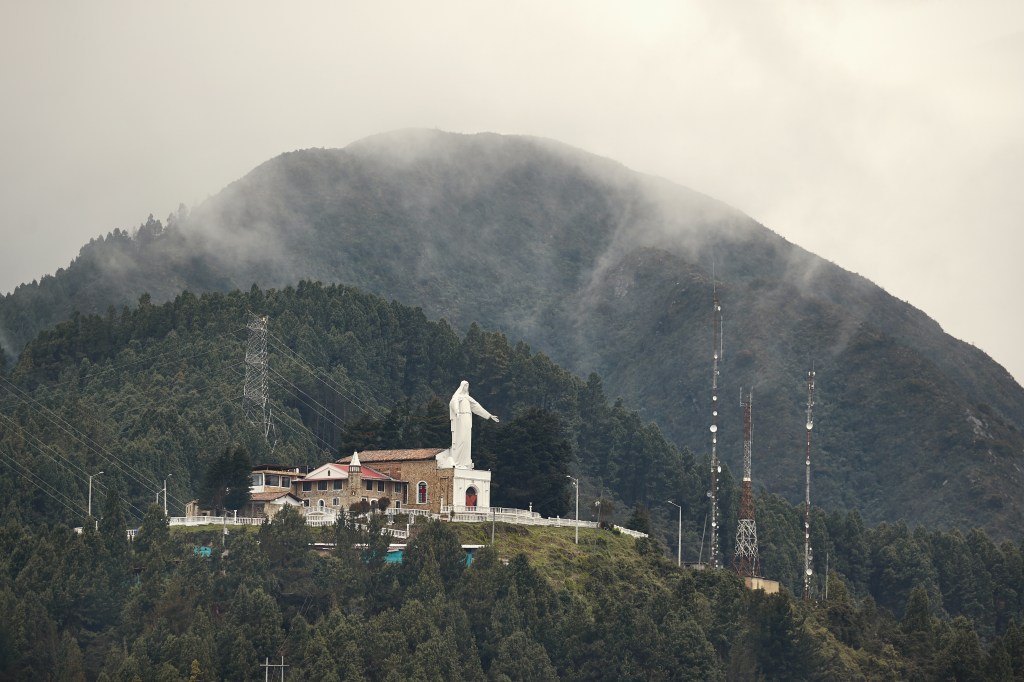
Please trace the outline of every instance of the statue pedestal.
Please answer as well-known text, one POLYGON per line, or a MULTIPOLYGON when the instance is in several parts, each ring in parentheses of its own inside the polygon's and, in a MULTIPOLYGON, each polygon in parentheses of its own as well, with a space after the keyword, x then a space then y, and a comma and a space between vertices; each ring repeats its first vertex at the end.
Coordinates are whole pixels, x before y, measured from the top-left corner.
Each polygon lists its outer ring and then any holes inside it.
POLYGON ((454 507, 486 508, 490 507, 490 496, 491 472, 472 469, 454 469, 452 502, 454 507), (475 504, 470 504, 475 499, 475 504))
POLYGON ((438 455, 438 476, 443 494, 442 508, 449 506, 456 511, 471 511, 481 508, 485 509, 490 507, 491 471, 461 468, 457 468, 450 465, 443 466, 444 459, 438 455))

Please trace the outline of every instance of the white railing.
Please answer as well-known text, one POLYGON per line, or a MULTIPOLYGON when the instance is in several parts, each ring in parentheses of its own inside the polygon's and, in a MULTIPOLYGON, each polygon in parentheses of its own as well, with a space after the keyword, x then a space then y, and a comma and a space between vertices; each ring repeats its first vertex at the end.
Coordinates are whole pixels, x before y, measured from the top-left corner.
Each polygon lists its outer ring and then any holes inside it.
POLYGON ((441 508, 441 515, 460 514, 481 514, 489 516, 493 513, 499 516, 511 517, 532 518, 534 519, 543 518, 539 513, 534 511, 515 508, 497 508, 480 506, 470 507, 459 505, 450 505, 441 508))
POLYGON ((392 517, 399 514, 405 514, 411 517, 421 516, 427 518, 439 519, 439 515, 427 510, 412 508, 407 508, 405 507, 397 509, 390 507, 384 512, 387 516, 392 517))
MULTIPOLYGON (((546 518, 533 511, 511 508, 500 508, 448 506, 442 508, 442 514, 435 514, 426 510, 416 509, 387 510, 387 516, 392 517, 396 514, 404 514, 463 523, 481 523, 491 521, 524 525, 563 527, 598 528, 598 522, 565 518, 546 518)), ((168 518, 169 525, 176 526, 224 525, 251 525, 258 526, 272 519, 244 517, 189 516, 168 518)), ((305 521, 308 526, 315 527, 334 526, 339 515, 336 508, 310 508, 305 511, 305 521)), ((646 538, 647 534, 619 526, 613 526, 617 531, 635 538, 646 538)), ((408 538, 407 531, 389 527, 385 527, 384 531, 397 538, 408 538)), ((129 537, 133 538, 134 532, 129 530, 129 537)))
POLYGON ((265 518, 222 516, 189 516, 185 517, 169 517, 168 520, 169 525, 191 526, 210 525, 261 525, 268 520, 265 518))
MULTIPOLYGON (((494 521, 524 525, 531 525, 563 527, 598 528, 599 522, 556 517, 552 518, 545 518, 535 511, 511 508, 466 507, 457 505, 443 507, 441 517, 446 518, 454 522, 463 522, 468 523, 494 521)), ((618 526, 613 526, 616 530, 635 538, 646 538, 648 534, 618 526)))

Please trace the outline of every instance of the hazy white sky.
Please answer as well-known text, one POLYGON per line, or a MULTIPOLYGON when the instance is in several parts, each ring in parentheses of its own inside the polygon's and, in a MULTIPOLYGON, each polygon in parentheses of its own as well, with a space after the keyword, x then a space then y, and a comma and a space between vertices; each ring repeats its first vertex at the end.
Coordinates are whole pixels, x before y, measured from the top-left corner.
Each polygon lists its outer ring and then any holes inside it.
POLYGON ((193 206, 272 156, 303 147, 340 147, 370 134, 406 127, 527 134, 553 138, 707 193, 737 207, 797 244, 872 280, 931 315, 950 333, 984 349, 1019 379, 1024 378, 1024 325, 1018 298, 1024 291, 1024 234, 1024 2, 867 1, 623 2, 577 1, 353 2, 34 2, 0 1, 0 293, 67 265, 89 238, 116 228, 132 229, 152 213, 163 220, 181 202, 193 206))

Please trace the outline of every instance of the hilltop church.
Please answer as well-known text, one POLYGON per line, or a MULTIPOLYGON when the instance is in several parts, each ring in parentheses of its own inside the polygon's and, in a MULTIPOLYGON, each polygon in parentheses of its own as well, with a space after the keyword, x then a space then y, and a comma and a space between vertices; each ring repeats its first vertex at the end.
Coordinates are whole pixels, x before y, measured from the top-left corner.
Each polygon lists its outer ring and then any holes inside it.
POLYGON ((251 512, 254 516, 273 516, 281 505, 297 504, 308 510, 348 509, 359 502, 366 502, 371 508, 379 506, 381 498, 387 498, 394 509, 414 509, 438 513, 445 511, 473 511, 490 506, 491 471, 475 470, 472 458, 472 415, 497 422, 498 418, 486 410, 469 394, 469 383, 463 380, 449 402, 452 440, 450 447, 395 450, 365 450, 323 465, 303 475, 279 466, 259 467, 252 471, 251 512))

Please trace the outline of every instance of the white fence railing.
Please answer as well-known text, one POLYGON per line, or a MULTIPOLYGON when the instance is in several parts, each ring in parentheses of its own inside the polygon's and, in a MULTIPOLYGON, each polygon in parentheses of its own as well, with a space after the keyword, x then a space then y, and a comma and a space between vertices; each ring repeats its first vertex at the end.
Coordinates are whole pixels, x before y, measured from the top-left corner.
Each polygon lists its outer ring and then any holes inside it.
MULTIPOLYGON (((449 520, 453 522, 472 523, 481 523, 490 521, 524 525, 591 528, 599 527, 598 522, 565 518, 546 518, 536 512, 521 509, 453 506, 442 507, 442 514, 435 514, 426 510, 414 509, 387 510, 387 516, 392 517, 397 514, 406 514, 411 517, 419 517, 449 520)), ((270 520, 264 518, 241 517, 189 516, 168 518, 169 525, 178 526, 222 525, 226 526, 249 525, 259 526, 270 520)), ((304 512, 306 524, 312 527, 324 527, 333 525, 339 517, 338 509, 330 508, 310 508, 304 512)), ((613 526, 617 531, 636 538, 648 537, 648 534, 618 526, 613 526)), ((407 531, 387 526, 384 530, 397 538, 408 538, 407 531)))
POLYGON ((263 518, 224 516, 189 516, 185 517, 169 517, 168 520, 169 525, 191 526, 208 525, 261 525, 267 520, 263 518))

